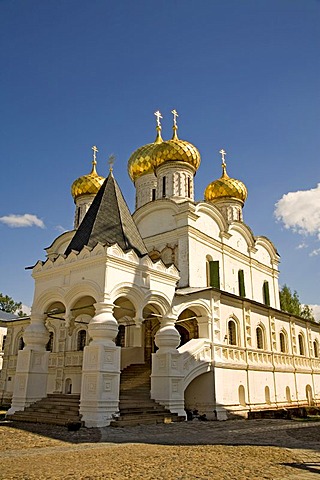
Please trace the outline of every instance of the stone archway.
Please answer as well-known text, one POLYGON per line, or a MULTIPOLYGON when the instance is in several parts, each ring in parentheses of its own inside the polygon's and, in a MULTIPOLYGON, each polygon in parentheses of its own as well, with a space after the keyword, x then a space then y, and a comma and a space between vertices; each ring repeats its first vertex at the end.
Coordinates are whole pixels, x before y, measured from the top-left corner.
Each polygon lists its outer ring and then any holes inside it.
POLYGON ((180 345, 178 346, 182 346, 190 340, 195 338, 199 338, 199 332, 197 318, 196 313, 191 309, 187 308, 183 310, 179 316, 175 326, 181 336, 180 345))
POLYGON ((134 336, 136 311, 135 307, 131 301, 131 300, 124 296, 117 298, 114 302, 114 306, 113 315, 118 323, 118 332, 117 336, 115 340, 116 345, 122 348, 128 348, 134 346, 134 336))
POLYGON ((144 318, 143 327, 143 334, 144 342, 143 340, 144 348, 144 359, 146 364, 151 364, 152 354, 157 351, 157 347, 155 343, 155 336, 160 327, 160 321, 161 315, 158 308, 151 304, 145 307, 143 311, 143 320, 144 318))

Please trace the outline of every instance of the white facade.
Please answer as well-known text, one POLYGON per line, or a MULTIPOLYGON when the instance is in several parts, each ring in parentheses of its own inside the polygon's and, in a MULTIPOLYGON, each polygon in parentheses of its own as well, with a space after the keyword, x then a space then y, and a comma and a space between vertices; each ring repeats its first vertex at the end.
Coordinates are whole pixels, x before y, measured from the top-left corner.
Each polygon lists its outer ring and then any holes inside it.
POLYGON ((149 172, 136 180, 138 208, 133 217, 149 254, 140 256, 133 250, 124 251, 116 244, 107 246, 97 243, 93 248, 84 246, 80 251, 65 252, 75 232, 68 232, 57 238, 47 250, 47 260, 36 264, 33 269, 35 288, 31 319, 13 323, 9 330, 0 389, 4 400, 12 399, 11 413, 24 408, 49 393, 56 392, 81 394, 80 412, 87 427, 108 425, 118 410, 121 372, 127 366, 139 363, 149 364, 151 369, 151 397, 174 412, 185 416, 185 409, 197 409, 209 418, 225 419, 233 415, 245 415, 249 411, 316 404, 320 402, 320 325, 280 311, 278 277, 279 256, 273 244, 265 237, 255 237, 250 229, 242 220, 242 202, 230 198, 236 220, 230 216, 227 198, 221 202, 193 201, 193 170, 187 165, 183 168, 173 160, 158 166, 155 176, 149 172), (191 181, 174 182, 176 172, 180 179, 190 175, 191 181), (171 181, 162 195, 163 176, 171 181))

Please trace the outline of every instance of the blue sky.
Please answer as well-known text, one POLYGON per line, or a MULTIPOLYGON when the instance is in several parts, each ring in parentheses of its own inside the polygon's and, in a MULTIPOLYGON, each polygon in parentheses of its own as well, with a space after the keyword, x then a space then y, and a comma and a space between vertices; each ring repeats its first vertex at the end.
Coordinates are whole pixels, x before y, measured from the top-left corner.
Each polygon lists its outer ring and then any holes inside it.
POLYGON ((134 205, 134 188, 126 172, 127 159, 135 149, 155 139, 154 111, 158 109, 163 113, 163 138, 171 137, 172 118, 170 111, 175 107, 179 113, 179 137, 195 144, 201 152, 202 163, 195 179, 196 199, 201 201, 206 185, 221 175, 219 149, 227 150, 227 166, 229 175, 240 179, 246 184, 249 194, 244 210, 244 219, 256 235, 265 235, 273 241, 281 255, 280 282, 298 291, 301 301, 311 304, 320 304, 320 199, 319 136, 320 110, 320 0, 157 0, 0 0, 0 98, 1 112, 0 151, 2 167, 0 197, 0 291, 29 306, 32 302, 33 284, 30 270, 23 269, 46 257, 44 250, 60 232, 73 227, 74 204, 70 192, 71 182, 91 169, 91 145, 98 145, 98 173, 107 176, 107 159, 112 152, 117 156, 114 173, 131 209, 134 205), (13 227, 17 220, 11 215, 17 215, 21 227, 13 227))

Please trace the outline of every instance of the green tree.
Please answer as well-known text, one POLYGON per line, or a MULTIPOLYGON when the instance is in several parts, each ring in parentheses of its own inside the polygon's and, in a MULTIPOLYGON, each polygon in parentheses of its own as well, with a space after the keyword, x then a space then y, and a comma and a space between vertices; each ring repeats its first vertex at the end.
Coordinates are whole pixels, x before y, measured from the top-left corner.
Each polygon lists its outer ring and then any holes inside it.
POLYGON ((17 314, 19 317, 23 317, 27 315, 22 311, 22 302, 15 302, 12 298, 7 295, 0 293, 0 310, 9 313, 17 314))
POLYGON ((295 291, 292 293, 290 288, 285 284, 284 284, 279 293, 280 297, 280 306, 281 310, 285 311, 294 315, 299 316, 308 320, 314 320, 313 313, 312 309, 307 305, 302 305, 299 298, 298 293, 295 291))

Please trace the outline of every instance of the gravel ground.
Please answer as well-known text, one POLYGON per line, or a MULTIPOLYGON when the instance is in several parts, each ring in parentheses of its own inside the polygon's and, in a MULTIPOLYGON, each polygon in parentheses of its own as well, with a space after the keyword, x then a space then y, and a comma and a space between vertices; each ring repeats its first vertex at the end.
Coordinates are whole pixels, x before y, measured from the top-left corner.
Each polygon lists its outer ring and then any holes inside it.
POLYGON ((140 426, 127 428, 82 429, 77 432, 68 432, 66 428, 43 425, 0 422, 0 479, 30 480, 55 479, 99 479, 122 480, 126 479, 169 480, 213 479, 218 480, 264 480, 320 480, 320 423, 277 420, 262 420, 215 422, 203 422, 195 421, 176 424, 140 426))

